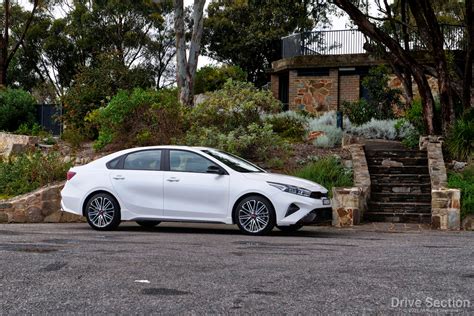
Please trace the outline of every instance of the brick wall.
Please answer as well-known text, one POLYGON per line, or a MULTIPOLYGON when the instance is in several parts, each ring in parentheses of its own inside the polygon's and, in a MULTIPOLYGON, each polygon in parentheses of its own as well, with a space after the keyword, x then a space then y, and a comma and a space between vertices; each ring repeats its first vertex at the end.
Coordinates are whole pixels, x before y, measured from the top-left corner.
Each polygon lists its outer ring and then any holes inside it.
POLYGON ((340 80, 340 103, 341 105, 343 101, 349 101, 351 102, 359 100, 360 94, 360 76, 358 75, 349 75, 345 76, 341 76, 339 80, 340 80))
POLYGON ((277 100, 279 97, 279 76, 276 74, 272 74, 271 77, 271 90, 273 95, 277 100))

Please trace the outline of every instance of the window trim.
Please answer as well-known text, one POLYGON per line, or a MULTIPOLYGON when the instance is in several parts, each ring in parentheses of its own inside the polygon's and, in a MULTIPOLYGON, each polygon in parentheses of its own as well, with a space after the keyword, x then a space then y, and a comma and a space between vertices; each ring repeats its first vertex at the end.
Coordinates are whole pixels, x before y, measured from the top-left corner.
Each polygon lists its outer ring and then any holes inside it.
POLYGON ((224 175, 229 175, 228 171, 223 167, 221 165, 199 153, 194 151, 182 149, 166 149, 165 152, 165 160, 164 158, 165 166, 163 170, 163 171, 168 172, 177 172, 184 173, 203 174, 212 175, 216 175, 218 174, 203 172, 199 172, 171 170, 170 165, 170 151, 179 151, 191 153, 197 155, 206 160, 217 166, 222 170, 224 171, 224 175))
POLYGON ((165 151, 167 150, 163 149, 159 148, 160 149, 145 149, 133 151, 122 155, 113 159, 106 163, 106 167, 111 170, 124 170, 143 171, 164 171, 165 166, 166 166, 164 161, 165 155, 165 151), (126 158, 131 154, 133 154, 141 152, 145 152, 146 151, 159 151, 161 152, 160 163, 160 168, 158 169, 129 169, 124 167, 124 163, 126 158), (118 159, 119 161, 117 167, 118 168, 112 168, 111 169, 110 164, 114 161, 118 159))

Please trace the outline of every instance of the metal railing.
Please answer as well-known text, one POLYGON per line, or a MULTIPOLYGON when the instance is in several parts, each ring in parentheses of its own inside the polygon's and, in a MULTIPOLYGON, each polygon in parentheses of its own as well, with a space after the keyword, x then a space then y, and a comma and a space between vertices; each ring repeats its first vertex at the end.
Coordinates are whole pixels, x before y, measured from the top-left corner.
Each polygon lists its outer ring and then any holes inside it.
MULTIPOLYGON (((362 33, 362 32, 356 29, 349 29, 347 30, 333 30, 306 32, 292 35, 282 38, 282 58, 286 58, 304 55, 337 55, 366 53, 363 45, 371 40, 362 33)), ((444 46, 446 50, 465 50, 467 33, 464 26, 454 25, 441 25, 441 29, 444 36, 444 46)), ((414 50, 426 50, 426 46, 418 32, 412 32, 409 36, 409 49, 414 50)))

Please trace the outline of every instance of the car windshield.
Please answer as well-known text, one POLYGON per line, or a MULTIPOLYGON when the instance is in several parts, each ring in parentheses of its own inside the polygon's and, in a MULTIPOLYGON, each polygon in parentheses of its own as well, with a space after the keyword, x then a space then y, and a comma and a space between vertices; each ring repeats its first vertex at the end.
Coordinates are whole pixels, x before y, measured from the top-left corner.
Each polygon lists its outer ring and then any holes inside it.
POLYGON ((224 152, 216 150, 207 149, 205 150, 201 150, 205 153, 213 157, 226 165, 236 171, 244 173, 256 173, 265 172, 264 170, 249 162, 244 160, 241 158, 231 154, 224 152))

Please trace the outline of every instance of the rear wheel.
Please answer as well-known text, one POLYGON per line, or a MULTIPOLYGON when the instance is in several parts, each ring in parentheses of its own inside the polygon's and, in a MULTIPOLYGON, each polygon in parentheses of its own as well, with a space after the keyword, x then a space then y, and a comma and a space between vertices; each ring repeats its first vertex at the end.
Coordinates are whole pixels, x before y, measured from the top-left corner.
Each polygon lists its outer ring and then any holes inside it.
POLYGON ((251 235, 263 235, 269 233, 274 228, 276 221, 276 216, 272 205, 267 199, 256 195, 254 196, 250 196, 244 199, 237 205, 235 217, 238 227, 243 233, 251 235))
POLYGON ((92 196, 89 200, 86 205, 86 217, 89 224, 93 229, 100 230, 112 230, 117 228, 120 223, 121 217, 119 204, 113 196, 107 193, 99 193, 92 196))
POLYGON ((283 226, 277 226, 277 228, 283 232, 292 233, 290 232, 295 232, 299 230, 304 226, 300 224, 293 224, 295 225, 283 226))
POLYGON ((143 221, 136 221, 137 224, 143 227, 150 228, 154 227, 161 223, 160 221, 145 221, 141 220, 143 221))

